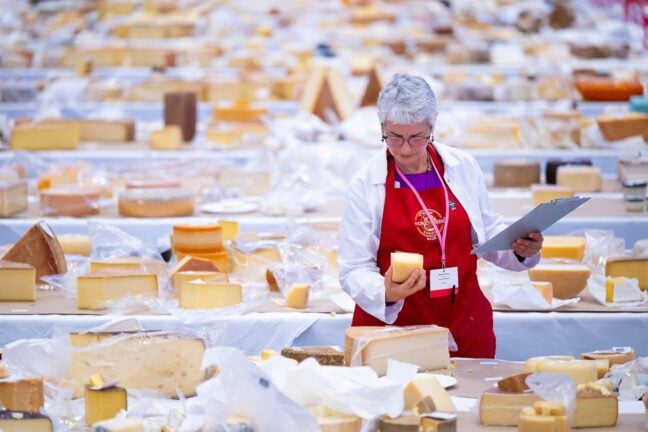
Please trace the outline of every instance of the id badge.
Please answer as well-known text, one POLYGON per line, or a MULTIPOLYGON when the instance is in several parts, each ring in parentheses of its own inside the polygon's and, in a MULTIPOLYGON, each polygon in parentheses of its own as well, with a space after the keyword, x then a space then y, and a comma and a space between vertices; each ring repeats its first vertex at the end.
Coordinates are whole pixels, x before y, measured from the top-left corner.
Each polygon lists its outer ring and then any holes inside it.
POLYGON ((430 284, 430 297, 439 297, 450 296, 454 286, 454 292, 456 295, 459 291, 458 278, 458 267, 448 267, 444 269, 434 269, 430 270, 429 278, 430 284))

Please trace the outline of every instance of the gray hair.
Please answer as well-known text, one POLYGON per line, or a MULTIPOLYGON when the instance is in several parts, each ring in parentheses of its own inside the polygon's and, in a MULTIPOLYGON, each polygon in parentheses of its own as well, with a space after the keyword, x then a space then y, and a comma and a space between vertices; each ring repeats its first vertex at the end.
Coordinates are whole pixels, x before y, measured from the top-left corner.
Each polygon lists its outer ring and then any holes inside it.
POLYGON ((437 103, 435 94, 429 85, 424 79, 420 77, 402 74, 396 74, 380 93, 378 100, 378 116, 382 125, 387 121, 397 124, 414 124, 426 121, 431 125, 434 125, 436 117, 436 109, 437 103))

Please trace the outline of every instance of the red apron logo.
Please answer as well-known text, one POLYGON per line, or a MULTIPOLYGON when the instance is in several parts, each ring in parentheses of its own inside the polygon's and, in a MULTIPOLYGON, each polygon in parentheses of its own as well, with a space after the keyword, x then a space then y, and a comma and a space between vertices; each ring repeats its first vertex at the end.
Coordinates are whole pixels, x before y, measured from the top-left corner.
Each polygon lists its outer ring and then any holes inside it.
MULTIPOLYGON (((437 236, 434 229, 431 224, 424 210, 420 210, 415 217, 414 223, 419 233, 425 237, 429 240, 436 240, 437 236)), ((445 218, 441 216, 441 214, 435 210, 429 208, 428 210, 438 228, 439 232, 443 230, 443 225, 445 222, 445 218)))

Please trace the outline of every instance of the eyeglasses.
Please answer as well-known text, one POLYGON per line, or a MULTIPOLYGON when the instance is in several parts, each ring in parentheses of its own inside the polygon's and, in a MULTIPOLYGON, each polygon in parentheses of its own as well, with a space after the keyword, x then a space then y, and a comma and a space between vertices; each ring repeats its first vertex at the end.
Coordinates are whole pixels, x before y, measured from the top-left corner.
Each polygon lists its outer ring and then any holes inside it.
MULTIPOLYGON (((407 139, 408 144, 412 147, 421 147, 425 145, 429 142, 430 138, 431 131, 428 131, 424 137, 418 136, 412 136, 407 139)), ((404 137, 396 136, 391 136, 383 135, 382 140, 389 146, 395 147, 399 147, 403 145, 405 141, 404 137)))

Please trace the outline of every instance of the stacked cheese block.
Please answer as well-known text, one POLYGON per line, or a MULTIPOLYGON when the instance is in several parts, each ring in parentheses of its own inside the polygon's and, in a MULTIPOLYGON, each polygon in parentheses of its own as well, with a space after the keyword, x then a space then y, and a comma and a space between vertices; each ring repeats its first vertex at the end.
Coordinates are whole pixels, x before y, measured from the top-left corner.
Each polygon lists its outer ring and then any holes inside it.
POLYGON ((52 421, 39 413, 44 406, 44 383, 42 377, 25 377, 13 376, 9 373, 4 365, 0 362, 0 404, 3 408, 0 412, 0 429, 8 432, 28 430, 39 432, 53 432, 52 421))
POLYGON ((267 109, 261 106, 253 104, 247 100, 242 99, 234 102, 222 102, 215 107, 213 111, 213 118, 208 127, 206 134, 207 139, 227 148, 239 146, 244 143, 244 137, 249 136, 259 143, 268 132, 267 127, 262 123, 262 119, 267 115, 267 109))
POLYGON ((547 299, 553 298, 564 299, 575 297, 585 289, 591 272, 589 268, 581 263, 584 257, 586 244, 585 238, 574 236, 546 236, 541 251, 542 258, 560 260, 555 263, 549 264, 540 264, 533 268, 528 270, 528 274, 536 289, 547 299))

